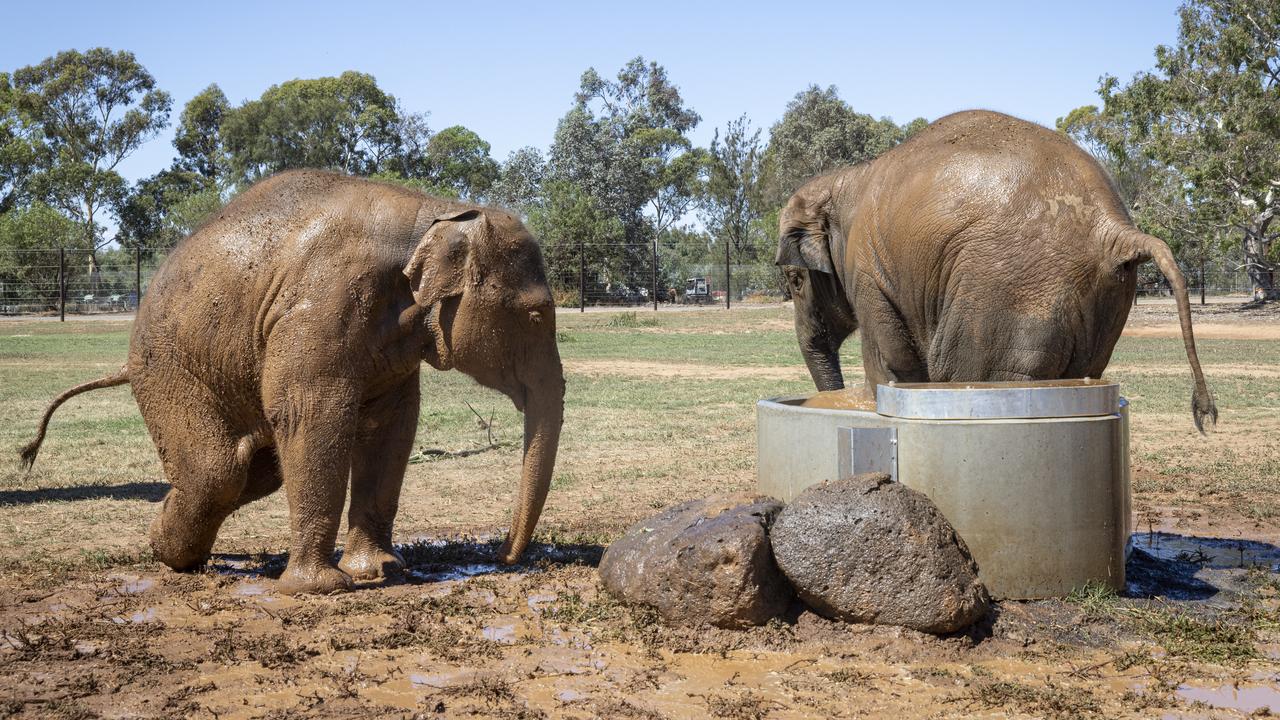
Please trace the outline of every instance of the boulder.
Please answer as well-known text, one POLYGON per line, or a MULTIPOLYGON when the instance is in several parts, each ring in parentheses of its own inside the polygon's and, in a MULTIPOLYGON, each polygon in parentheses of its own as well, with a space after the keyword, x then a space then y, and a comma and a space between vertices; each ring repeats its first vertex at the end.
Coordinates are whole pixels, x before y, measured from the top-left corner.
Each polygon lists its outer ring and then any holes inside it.
POLYGON ((938 634, 959 631, 986 615, 989 605, 988 593, 978 579, 978 568, 965 544, 934 504, 924 495, 890 479, 884 473, 871 473, 819 484, 805 490, 779 514, 770 532, 775 559, 802 599, 820 614, 846 621, 896 625, 938 634))
POLYGON ((707 623, 728 629, 762 624, 786 610, 794 594, 774 562, 767 530, 783 506, 775 499, 749 494, 718 495, 673 506, 631 527, 624 535, 607 549, 598 568, 605 590, 623 601, 653 606, 663 618, 675 624, 692 625, 707 623))

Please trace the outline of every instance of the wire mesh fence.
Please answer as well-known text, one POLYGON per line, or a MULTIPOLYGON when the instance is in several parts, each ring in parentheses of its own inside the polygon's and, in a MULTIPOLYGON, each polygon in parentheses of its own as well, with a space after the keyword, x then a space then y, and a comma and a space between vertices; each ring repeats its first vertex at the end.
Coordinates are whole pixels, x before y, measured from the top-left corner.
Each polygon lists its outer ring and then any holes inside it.
POLYGON ((135 310, 155 270, 163 259, 164 251, 144 248, 89 251, 81 248, 27 250, 0 249, 0 315, 48 315, 122 313, 135 310))
MULTIPOLYGON (((1243 302, 1253 298, 1257 290, 1246 272, 1242 270, 1238 271, 1222 270, 1201 272, 1183 270, 1191 302, 1197 302, 1204 298, 1239 297, 1243 302)), ((1146 298, 1172 297, 1172 289, 1167 280, 1163 278, 1144 280, 1140 278, 1136 294, 1139 301, 1146 298)))
MULTIPOLYGON (((732 255, 727 262, 692 261, 649 244, 581 243, 567 247, 543 248, 549 279, 557 305, 564 307, 660 307, 689 306, 730 307, 740 304, 776 303, 785 300, 782 274, 770 261, 738 262, 732 255)), ((24 250, 0 249, 0 315, 76 315, 133 312, 168 250, 156 248, 119 248, 94 252, 76 248, 24 250)), ((1192 299, 1230 296, 1248 300, 1255 290, 1244 271, 1216 270, 1202 273, 1192 269, 1185 273, 1192 299)), ((1138 299, 1172 296, 1167 281, 1145 278, 1139 281, 1138 299)))
POLYGON ((736 303, 780 302, 783 298, 782 274, 771 263, 742 261, 731 257, 728 262, 694 261, 652 244, 596 243, 579 243, 575 245, 543 248, 548 276, 557 305, 564 307, 633 306, 715 305, 730 306, 736 303))

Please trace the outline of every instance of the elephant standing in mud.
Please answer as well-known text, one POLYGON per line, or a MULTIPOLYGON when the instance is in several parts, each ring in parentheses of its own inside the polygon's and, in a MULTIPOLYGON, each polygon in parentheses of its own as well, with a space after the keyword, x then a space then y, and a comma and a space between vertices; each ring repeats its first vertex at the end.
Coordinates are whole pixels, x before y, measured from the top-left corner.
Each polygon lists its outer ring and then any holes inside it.
POLYGON ((796 330, 803 357, 819 391, 844 387, 838 352, 844 340, 858 329, 866 377, 864 396, 885 382, 1020 381, 1102 376, 1123 328, 1135 293, 1137 266, 1152 258, 1174 288, 1185 348, 1194 378, 1193 418, 1202 431, 1205 417, 1216 423, 1217 411, 1198 363, 1184 279, 1166 243, 1135 228, 1105 171, 1065 135, 992 111, 966 111, 944 117, 874 160, 817 177, 795 192, 781 214, 777 265, 783 266, 795 305, 796 330))
POLYGON ((206 561, 221 523, 235 510, 284 486, 288 498, 292 539, 281 591, 326 593, 351 588, 352 579, 373 579, 404 565, 392 546, 392 526, 419 415, 419 367, 423 361, 440 370, 456 369, 507 395, 525 416, 523 472, 511 532, 499 555, 514 564, 528 544, 549 488, 562 423, 564 380, 555 338, 555 312, 538 245, 517 218, 502 211, 443 200, 401 187, 318 171, 296 171, 276 175, 253 186, 177 247, 155 276, 135 319, 127 364, 119 373, 66 391, 49 405, 35 439, 21 453, 28 467, 34 461, 52 412, 69 397, 96 388, 129 383, 172 487, 149 533, 156 558, 178 571, 193 568, 206 561), (340 566, 332 559, 349 483, 351 491, 349 533, 340 566))

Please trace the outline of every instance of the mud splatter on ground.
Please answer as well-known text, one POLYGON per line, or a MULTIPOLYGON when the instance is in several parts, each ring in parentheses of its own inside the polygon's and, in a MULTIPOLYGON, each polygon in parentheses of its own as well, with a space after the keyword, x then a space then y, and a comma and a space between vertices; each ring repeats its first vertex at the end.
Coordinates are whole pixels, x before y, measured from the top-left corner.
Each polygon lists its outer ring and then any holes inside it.
POLYGON ((967 633, 941 638, 894 628, 844 625, 795 607, 785 619, 747 632, 665 628, 650 611, 620 605, 600 591, 594 568, 602 548, 594 545, 536 545, 531 562, 513 569, 492 564, 496 541, 438 540, 403 547, 412 567, 403 582, 371 585, 341 596, 292 598, 276 594, 272 580, 284 567, 281 556, 217 557, 205 572, 183 576, 144 562, 104 573, 73 571, 42 577, 11 572, 0 593, 0 712, 13 717, 175 716, 234 718, 383 716, 388 717, 833 717, 900 716, 1147 717, 1158 711, 1194 710, 1197 717, 1234 717, 1255 710, 1273 696, 1280 622, 1279 548, 1259 542, 1244 547, 1244 565, 1220 539, 1163 533, 1134 538, 1141 554, 1132 565, 1129 598, 1089 590, 1067 601, 1001 602, 988 618, 967 633))

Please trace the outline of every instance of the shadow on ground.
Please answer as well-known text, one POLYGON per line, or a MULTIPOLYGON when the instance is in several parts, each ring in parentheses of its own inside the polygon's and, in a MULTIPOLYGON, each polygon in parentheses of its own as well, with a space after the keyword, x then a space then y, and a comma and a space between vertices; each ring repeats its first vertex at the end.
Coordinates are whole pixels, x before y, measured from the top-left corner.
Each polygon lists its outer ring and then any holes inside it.
POLYGON ((1132 538, 1133 549, 1126 564, 1126 595, 1137 598, 1201 601, 1213 598, 1223 591, 1238 591, 1244 589, 1247 573, 1254 568, 1261 568, 1270 573, 1280 572, 1280 547, 1268 543, 1239 539, 1214 538, 1178 535, 1172 533, 1136 533, 1132 538))
POLYGON ((143 500, 151 502, 160 502, 170 487, 167 483, 151 482, 138 482, 118 485, 97 485, 11 490, 0 491, 0 505, 23 505, 44 502, 91 500, 107 499, 114 500, 143 500))
MULTIPOLYGON (((497 553, 502 540, 464 537, 438 540, 419 540, 396 546, 406 564, 402 578, 391 582, 417 584, 455 580, 482 575, 536 572, 540 568, 565 565, 597 566, 605 548, 597 544, 566 543, 554 544, 535 542, 530 544, 520 563, 508 566, 498 562, 497 553)), ((252 578, 278 578, 284 571, 288 557, 285 553, 263 553, 259 554, 214 554, 208 564, 208 569, 219 574, 252 578)))

